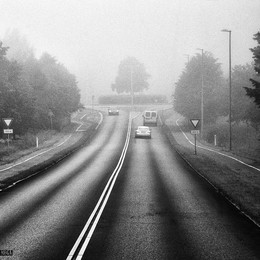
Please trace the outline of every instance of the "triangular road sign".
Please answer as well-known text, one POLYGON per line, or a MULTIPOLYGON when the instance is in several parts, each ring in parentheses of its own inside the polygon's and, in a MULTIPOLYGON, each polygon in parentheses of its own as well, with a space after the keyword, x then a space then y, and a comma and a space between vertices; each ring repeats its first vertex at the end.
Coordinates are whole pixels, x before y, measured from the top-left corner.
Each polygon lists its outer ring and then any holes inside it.
POLYGON ((5 123, 8 128, 11 124, 13 120, 12 118, 4 118, 3 120, 5 123))
POLYGON ((190 120, 192 124, 194 127, 195 129, 200 121, 200 119, 192 119, 190 120))

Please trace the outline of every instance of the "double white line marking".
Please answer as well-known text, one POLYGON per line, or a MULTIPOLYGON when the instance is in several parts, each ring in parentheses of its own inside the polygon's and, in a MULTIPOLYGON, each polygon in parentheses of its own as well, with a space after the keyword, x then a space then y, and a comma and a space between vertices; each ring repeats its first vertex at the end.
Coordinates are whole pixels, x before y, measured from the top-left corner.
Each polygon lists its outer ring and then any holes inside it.
POLYGON ((81 260, 86 249, 92 236, 107 202, 113 188, 118 175, 122 167, 125 158, 129 143, 130 138, 131 130, 132 119, 130 114, 128 125, 128 129, 125 143, 119 161, 108 182, 105 188, 102 193, 100 198, 84 227, 69 254, 66 260, 76 259, 77 260, 81 260))

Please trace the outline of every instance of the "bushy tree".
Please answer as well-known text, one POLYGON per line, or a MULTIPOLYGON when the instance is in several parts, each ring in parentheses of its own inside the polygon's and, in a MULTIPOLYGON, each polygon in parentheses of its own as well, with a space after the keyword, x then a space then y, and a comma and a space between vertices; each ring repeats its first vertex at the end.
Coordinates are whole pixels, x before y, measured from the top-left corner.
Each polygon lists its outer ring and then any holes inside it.
POLYGON ((238 65, 234 66, 232 74, 232 121, 239 122, 244 121, 251 125, 255 126, 258 121, 259 123, 260 117, 260 110, 250 97, 246 93, 246 88, 251 88, 251 82, 248 80, 254 76, 254 68, 252 64, 247 64, 245 65, 238 65))
POLYGON ((203 56, 203 64, 202 61, 202 55, 198 54, 192 58, 185 68, 175 86, 174 101, 174 109, 179 113, 188 119, 201 117, 201 110, 202 72, 203 76, 204 118, 204 123, 214 122, 217 118, 218 115, 225 115, 227 112, 227 107, 228 99, 226 94, 227 90, 224 83, 223 73, 220 65, 210 52, 206 52, 203 56))
POLYGON ((254 48, 249 49, 253 52, 254 66, 255 64, 254 68, 256 73, 255 77, 252 77, 250 80, 253 86, 253 88, 247 87, 246 88, 247 95, 252 98, 259 108, 260 108, 260 31, 255 34, 253 39, 257 41, 258 45, 254 48))
POLYGON ((148 89, 149 85, 147 81, 148 80, 150 76, 146 71, 145 66, 136 59, 137 58, 132 57, 128 57, 122 61, 121 62, 118 69, 118 74, 115 80, 115 83, 111 86, 113 91, 115 91, 119 94, 122 93, 141 92, 148 89), (131 88, 132 85, 132 90, 131 88))
POLYGON ((33 113, 33 103, 31 97, 32 92, 22 77, 22 66, 15 61, 9 61, 6 57, 6 55, 8 48, 3 46, 0 42, 1 55, 0 62, 0 101, 0 112, 2 118, 15 118, 13 126, 19 125, 19 131, 23 132, 27 130, 29 126, 29 122, 32 121, 33 113))
POLYGON ((9 47, 9 49, 7 53, 7 58, 12 61, 14 60, 20 63, 20 64, 25 62, 25 61, 34 57, 34 51, 32 47, 30 45, 26 37, 20 33, 18 29, 14 29, 10 30, 7 30, 3 39, 3 43, 7 46, 9 47))
POLYGON ((80 95, 75 76, 68 72, 68 70, 61 64, 56 61, 56 59, 47 53, 44 53, 39 60, 38 64, 38 68, 34 71, 33 80, 35 92, 35 98, 37 106, 37 110, 36 111, 38 120, 38 124, 48 124, 50 113, 52 113, 54 117, 54 121, 59 128, 59 121, 64 117, 68 116, 79 108, 80 95), (43 121, 39 121, 39 117, 43 119, 43 121))
MULTIPOLYGON (((17 48, 22 46, 18 40, 17 44, 19 45, 8 59, 8 51, 12 48, 4 47, 1 41, 0 43, 0 113, 2 118, 7 117, 14 118, 13 125, 15 132, 24 133, 30 128, 34 128, 45 129, 50 127, 50 112, 53 117, 54 126, 58 129, 62 127, 64 119, 69 119, 71 113, 77 110, 80 105, 80 95, 75 76, 70 73, 62 64, 58 63, 54 57, 46 53, 42 55, 41 59, 36 59, 31 51, 24 44, 24 48, 17 48)), ((10 42, 15 46, 15 41, 10 42)))

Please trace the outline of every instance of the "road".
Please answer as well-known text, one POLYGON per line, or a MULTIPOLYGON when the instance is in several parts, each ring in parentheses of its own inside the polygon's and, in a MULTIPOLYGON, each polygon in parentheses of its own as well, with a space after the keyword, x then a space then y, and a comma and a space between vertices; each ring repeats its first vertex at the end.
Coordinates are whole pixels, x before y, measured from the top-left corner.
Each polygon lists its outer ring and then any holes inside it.
MULTIPOLYGON (((242 215, 215 191, 212 187, 196 174, 172 148, 159 127, 152 127, 152 139, 135 139, 132 131, 128 148, 125 159, 107 203, 88 245, 81 259, 260 259, 259 243, 260 239, 260 230, 242 215)), ((122 112, 118 117, 106 117, 102 126, 94 139, 84 148, 57 165, 47 172, 18 185, 0 195, 0 249, 13 250, 13 256, 0 259, 66 259, 90 216, 98 200, 118 162, 125 143, 128 123, 127 113, 122 112)), ((134 119, 132 128, 141 123, 141 117, 134 119)))

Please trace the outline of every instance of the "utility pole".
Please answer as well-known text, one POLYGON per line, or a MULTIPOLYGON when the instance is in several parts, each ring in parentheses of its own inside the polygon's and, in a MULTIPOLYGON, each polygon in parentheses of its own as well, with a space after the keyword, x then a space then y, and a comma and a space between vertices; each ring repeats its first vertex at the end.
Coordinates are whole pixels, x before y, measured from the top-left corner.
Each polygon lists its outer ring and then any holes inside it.
POLYGON ((133 112, 134 98, 133 83, 133 71, 132 66, 131 64, 130 73, 130 80, 131 94, 131 109, 133 112))
POLYGON ((201 52, 201 139, 203 139, 204 129, 204 51, 205 50, 197 48, 199 49, 197 50, 201 50, 202 54, 201 52))
POLYGON ((228 32, 229 34, 229 149, 231 152, 232 148, 232 115, 232 90, 231 73, 231 30, 223 29, 222 32, 228 32))

